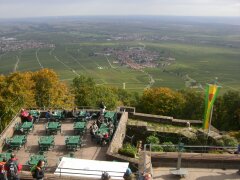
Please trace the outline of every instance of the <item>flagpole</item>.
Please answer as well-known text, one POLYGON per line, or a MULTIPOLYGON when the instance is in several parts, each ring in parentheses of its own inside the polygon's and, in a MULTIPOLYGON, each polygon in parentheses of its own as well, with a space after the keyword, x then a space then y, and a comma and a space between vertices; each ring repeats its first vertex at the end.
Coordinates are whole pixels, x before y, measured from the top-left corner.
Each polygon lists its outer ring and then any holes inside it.
POLYGON ((210 131, 211 124, 213 112, 213 107, 212 105, 211 111, 209 123, 208 132, 207 134, 209 135, 210 131))

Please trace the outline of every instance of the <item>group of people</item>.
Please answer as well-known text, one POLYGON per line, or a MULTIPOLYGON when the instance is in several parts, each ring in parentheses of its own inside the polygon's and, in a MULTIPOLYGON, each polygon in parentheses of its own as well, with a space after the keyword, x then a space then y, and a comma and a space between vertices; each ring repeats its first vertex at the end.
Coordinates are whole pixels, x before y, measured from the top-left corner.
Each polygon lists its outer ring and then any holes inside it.
MULTIPOLYGON (((22 167, 22 166, 19 162, 18 164, 18 160, 15 155, 15 154, 12 153, 10 159, 7 161, 4 157, 1 163, 0 161, 0 180, 20 180, 19 172, 21 171, 22 167)), ((32 177, 38 180, 43 180, 44 176, 44 171, 43 169, 44 165, 44 161, 40 160, 39 160, 38 164, 31 169, 32 177)))
POLYGON ((106 123, 104 122, 98 125, 96 121, 94 121, 90 127, 90 132, 92 139, 96 139, 97 141, 100 145, 104 145, 108 143, 110 139, 110 138, 113 134, 114 130, 114 126, 112 122, 106 123), (102 133, 97 133, 99 129, 103 123, 104 123, 107 128, 108 128, 108 132, 102 133))
POLYGON ((22 109, 21 112, 20 116, 21 118, 22 123, 27 121, 28 122, 33 122, 34 119, 32 115, 30 114, 32 113, 30 113, 24 109, 22 109))
POLYGON ((32 115, 31 113, 24 109, 21 109, 21 111, 20 115, 22 123, 27 122, 33 122, 34 123, 38 121, 39 120, 40 112, 41 111, 37 111, 37 117, 36 115, 32 115))
POLYGON ((152 179, 152 175, 150 173, 146 173, 142 174, 137 178, 136 177, 132 172, 130 168, 127 168, 126 172, 125 172, 123 177, 124 179, 125 180, 137 180, 135 179, 142 180, 151 180, 152 179))

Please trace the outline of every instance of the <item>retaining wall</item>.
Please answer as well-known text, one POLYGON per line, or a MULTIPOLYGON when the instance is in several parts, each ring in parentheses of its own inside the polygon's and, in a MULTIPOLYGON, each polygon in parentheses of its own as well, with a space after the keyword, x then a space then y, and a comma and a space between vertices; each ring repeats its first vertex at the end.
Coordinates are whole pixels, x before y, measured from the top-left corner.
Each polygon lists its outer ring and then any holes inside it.
POLYGON ((17 114, 12 120, 9 124, 3 131, 0 135, 0 151, 1 153, 5 143, 5 139, 8 137, 9 138, 13 136, 14 132, 14 127, 17 122, 21 122, 21 117, 20 119, 19 114, 17 114))

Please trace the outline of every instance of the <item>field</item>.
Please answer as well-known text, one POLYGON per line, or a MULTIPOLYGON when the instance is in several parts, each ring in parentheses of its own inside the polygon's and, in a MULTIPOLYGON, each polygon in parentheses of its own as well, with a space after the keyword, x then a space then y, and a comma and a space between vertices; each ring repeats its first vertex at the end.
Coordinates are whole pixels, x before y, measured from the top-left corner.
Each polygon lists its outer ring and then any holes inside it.
POLYGON ((235 90, 240 91, 240 29, 238 25, 194 23, 186 22, 182 23, 173 21, 167 22, 160 18, 157 22, 144 19, 129 19, 129 21, 124 21, 120 19, 117 25, 114 19, 108 18, 104 19, 79 18, 81 19, 66 19, 62 21, 51 19, 47 21, 18 23, 20 22, 4 23, 0 30, 0 37, 13 37, 19 40, 32 40, 55 44, 55 48, 42 48, 26 49, 10 52, 0 52, 0 74, 6 74, 17 71, 35 71, 42 68, 50 68, 55 70, 58 74, 61 80, 69 82, 75 77, 79 75, 85 75, 93 77, 97 83, 121 88, 125 82, 127 90, 141 92, 144 88, 148 87, 151 78, 154 80, 153 87, 169 87, 173 89, 183 89, 188 88, 186 80, 186 76, 198 84, 197 90, 202 91, 206 83, 211 83, 217 78, 218 83, 223 87, 222 92, 229 90, 235 90), (150 51, 154 51, 165 56, 173 57, 177 60, 163 69, 159 67, 153 68, 146 68, 142 71, 132 69, 115 62, 115 57, 111 55, 107 57, 101 54, 105 48, 122 48, 137 47, 141 46, 150 51), (98 55, 91 55, 96 52, 98 55))

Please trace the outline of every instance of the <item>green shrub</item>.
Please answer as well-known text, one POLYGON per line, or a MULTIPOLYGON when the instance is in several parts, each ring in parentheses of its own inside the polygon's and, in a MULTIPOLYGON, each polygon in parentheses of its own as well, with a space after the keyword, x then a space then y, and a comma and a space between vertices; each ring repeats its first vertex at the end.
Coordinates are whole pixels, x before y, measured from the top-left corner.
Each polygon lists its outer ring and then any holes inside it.
POLYGON ((136 157, 137 152, 137 148, 133 146, 129 143, 125 143, 127 144, 124 144, 122 148, 120 148, 118 152, 119 154, 134 158, 136 157))
POLYGON ((161 145, 166 145, 168 146, 164 146, 162 147, 164 152, 176 152, 177 151, 175 146, 172 145, 175 145, 171 142, 165 142, 161 145))
POLYGON ((159 142, 159 138, 154 135, 152 135, 148 137, 147 138, 146 140, 148 144, 159 144, 160 140, 159 142))
POLYGON ((227 146, 237 147, 238 145, 238 141, 234 138, 227 135, 223 135, 225 136, 222 136, 222 140, 224 141, 224 145, 227 146))
POLYGON ((154 152, 163 152, 163 150, 162 146, 154 144, 153 146, 152 144, 151 150, 154 152))
POLYGON ((217 140, 216 141, 216 145, 219 146, 224 146, 224 142, 223 139, 219 139, 217 140))

